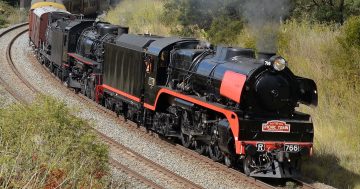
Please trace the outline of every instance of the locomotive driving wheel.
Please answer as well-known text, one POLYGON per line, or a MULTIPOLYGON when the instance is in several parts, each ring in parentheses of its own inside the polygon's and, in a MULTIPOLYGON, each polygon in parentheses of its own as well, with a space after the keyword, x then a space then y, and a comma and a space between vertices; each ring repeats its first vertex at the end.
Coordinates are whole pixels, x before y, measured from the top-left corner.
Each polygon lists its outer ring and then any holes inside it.
POLYGON ((191 148, 192 144, 192 143, 191 139, 189 135, 185 134, 182 132, 181 133, 181 142, 183 146, 187 148, 191 148))
POLYGON ((243 161, 243 169, 244 173, 248 176, 250 176, 250 173, 254 171, 254 167, 253 169, 251 166, 253 159, 251 156, 246 156, 246 157, 243 161))
POLYGON ((200 154, 203 155, 205 155, 207 151, 207 147, 208 149, 207 145, 200 141, 196 140, 195 140, 193 144, 194 144, 195 151, 200 154))
POLYGON ((221 148, 216 144, 210 144, 208 148, 210 158, 214 161, 217 162, 221 162, 225 159, 224 158, 223 152, 219 149, 221 148))
POLYGON ((189 113, 187 111, 183 111, 182 117, 181 120, 181 135, 180 137, 182 145, 187 148, 191 148, 192 146, 193 140, 192 142, 191 136, 185 133, 184 132, 189 128, 191 128, 191 123, 189 113))
POLYGON ((90 80, 86 80, 85 89, 85 97, 86 95, 89 99, 94 100, 95 100, 95 96, 94 91, 95 91, 94 84, 92 80, 88 81, 90 80))
POLYGON ((230 168, 235 166, 236 159, 235 161, 236 158, 232 155, 230 154, 226 154, 224 158, 224 162, 226 166, 230 168))

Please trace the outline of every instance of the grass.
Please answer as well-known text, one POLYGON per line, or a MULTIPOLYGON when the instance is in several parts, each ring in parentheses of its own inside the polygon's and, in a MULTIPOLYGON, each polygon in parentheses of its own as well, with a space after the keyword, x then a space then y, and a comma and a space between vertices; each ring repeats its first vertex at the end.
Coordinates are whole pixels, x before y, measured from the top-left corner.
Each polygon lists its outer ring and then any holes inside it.
POLYGON ((58 187, 63 188, 104 188, 111 185, 110 177, 108 174, 108 151, 107 147, 99 142, 94 134, 89 131, 86 122, 73 116, 70 110, 66 105, 48 97, 41 96, 32 104, 27 106, 23 105, 13 105, 0 110, 0 188, 54 188, 58 187))
POLYGON ((143 34, 145 33, 148 34, 164 35, 166 36, 170 34, 170 29, 163 25, 161 21, 161 17, 163 10, 163 1, 159 0, 123 0, 114 8, 108 11, 105 17, 105 21, 115 24, 118 24, 124 26, 130 26, 130 33, 143 34))
POLYGON ((291 69, 298 75, 314 79, 318 85, 319 99, 319 106, 316 108, 301 107, 301 110, 311 114, 315 125, 315 156, 304 164, 303 169, 304 174, 315 179, 340 188, 360 188, 360 126, 360 100, 359 80, 355 78, 356 69, 350 65, 359 65, 359 51, 349 51, 343 47, 340 43, 341 36, 344 35, 342 29, 327 25, 315 24, 310 25, 308 22, 296 23, 298 22, 289 22, 282 26, 279 53, 288 59, 291 69))
POLYGON ((0 28, 8 27, 8 26, 24 22, 27 20, 27 12, 26 10, 22 11, 17 7, 13 7, 9 5, 3 1, 0 0, 0 28))

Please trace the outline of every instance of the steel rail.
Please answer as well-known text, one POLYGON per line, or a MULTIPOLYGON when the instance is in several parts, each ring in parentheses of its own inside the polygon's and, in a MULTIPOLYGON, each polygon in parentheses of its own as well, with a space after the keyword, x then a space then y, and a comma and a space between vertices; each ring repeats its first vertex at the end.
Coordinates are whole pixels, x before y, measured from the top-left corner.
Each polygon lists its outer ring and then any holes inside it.
MULTIPOLYGON (((22 100, 20 95, 13 89, 10 86, 1 76, 0 78, 0 83, 4 88, 16 101, 21 102, 22 100)), ((7 34, 17 29, 27 25, 29 23, 22 23, 13 26, 6 29, 0 33, 0 38, 2 38, 7 34)), ((14 39, 11 39, 10 43, 13 42, 14 39)), ((6 52, 6 58, 8 61, 8 57, 6 52)), ((26 103, 28 102, 24 102, 22 103, 26 103)))
MULTIPOLYGON (((36 94, 42 94, 42 92, 37 89, 31 84, 26 80, 16 67, 13 61, 12 56, 11 49, 13 45, 16 40, 17 39, 26 32, 29 30, 27 29, 23 29, 25 30, 19 32, 16 36, 12 38, 9 44, 6 49, 6 59, 12 70, 15 74, 30 90, 36 94)), ((115 167, 115 168, 119 169, 124 172, 128 175, 148 186, 155 189, 162 189, 164 188, 160 186, 154 182, 148 179, 136 172, 127 167, 121 163, 117 161, 112 158, 109 158, 109 163, 115 167)), ((28 104, 28 102, 22 97, 13 89, 1 78, 0 79, 0 84, 4 86, 6 91, 10 93, 10 95, 14 97, 16 101, 17 101, 24 104, 28 104)), ((14 30, 22 27, 27 25, 29 23, 21 23, 23 24, 16 25, 7 29, 4 31, 0 33, 0 38, 5 36, 8 32, 9 33, 14 30)), ((93 128, 89 126, 89 130, 90 129, 97 131, 93 128)), ((104 134, 101 138, 106 142, 106 139, 103 138, 104 134)), ((124 150, 128 150, 130 149, 126 149, 124 150)))

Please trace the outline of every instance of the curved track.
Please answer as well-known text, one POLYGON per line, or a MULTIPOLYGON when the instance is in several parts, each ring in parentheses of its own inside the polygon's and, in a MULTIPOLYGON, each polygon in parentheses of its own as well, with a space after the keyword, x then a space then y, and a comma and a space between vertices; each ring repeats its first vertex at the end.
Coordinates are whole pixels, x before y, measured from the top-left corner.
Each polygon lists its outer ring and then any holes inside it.
MULTIPOLYGON (((121 157, 120 159, 133 162, 137 162, 148 169, 152 169, 155 176, 156 174, 159 180, 163 179, 172 183, 175 188, 202 188, 202 187, 181 176, 146 158, 132 150, 120 144, 114 140, 93 128, 91 128, 105 143, 109 145, 111 150, 118 156, 121 157)), ((12 60, 11 49, 12 45, 17 38, 28 30, 24 28, 28 25, 25 23, 10 28, 1 33, 0 34, 0 38, 4 38, 5 35, 13 32, 11 41, 8 44, 6 51, 6 57, 8 69, 10 68, 13 73, 12 75, 17 77, 16 79, 12 80, 0 76, 0 82, 9 93, 18 101, 24 103, 29 103, 29 100, 23 96, 34 96, 41 93, 23 77, 14 64, 12 60), (25 93, 17 90, 12 86, 17 85, 13 82, 16 80, 23 90, 27 90, 25 93)), ((174 154, 185 155, 189 158, 200 159, 204 162, 204 166, 211 167, 216 171, 220 170, 228 174, 228 176, 235 180, 254 186, 256 188, 274 188, 274 186, 265 183, 261 181, 247 176, 236 170, 227 168, 224 164, 216 163, 209 159, 179 145, 156 139, 142 130, 145 133, 143 137, 149 137, 164 145, 172 145, 174 154)), ((126 162, 124 161, 120 161, 110 158, 110 162, 115 168, 119 169, 144 184, 152 188, 166 188, 158 183, 153 181, 140 173, 138 170, 132 170, 130 165, 120 162, 126 162)), ((85 103, 101 111, 108 116, 118 120, 118 122, 134 131, 139 131, 133 123, 128 122, 118 119, 114 113, 108 110, 83 96, 72 93, 72 95, 76 96, 85 103)), ((299 180, 294 181, 302 188, 314 188, 311 185, 299 180)), ((39 67, 45 71, 45 68, 38 64, 39 67)), ((51 74, 48 71, 47 74, 51 74)))
MULTIPOLYGON (((201 159, 205 167, 206 166, 211 167, 215 170, 220 170, 227 173, 232 179, 241 181, 253 185, 258 188, 281 188, 283 187, 274 186, 278 184, 276 183, 264 181, 251 177, 247 176, 238 170, 233 169, 228 167, 223 164, 217 162, 213 162, 212 160, 207 157, 201 155, 192 150, 186 148, 181 145, 174 143, 170 143, 172 142, 161 139, 156 142, 166 145, 173 145, 173 153, 186 155, 188 157, 196 159, 201 159)), ((79 95, 85 103, 91 103, 99 109, 110 116, 117 117, 117 115, 113 112, 94 102, 83 95, 79 95)), ((311 189, 315 189, 315 187, 299 178, 295 179, 288 179, 288 181, 294 183, 297 188, 311 189)), ((136 123, 131 122, 119 119, 118 121, 123 125, 128 127, 133 130, 139 130, 136 123)), ((154 138, 154 136, 159 137, 157 134, 152 133, 151 135, 144 135, 144 137, 154 138)), ((142 132, 148 132, 143 129, 142 132)))
POLYGON ((30 91, 28 86, 26 80, 23 80, 19 73, 15 71, 13 62, 12 62, 10 50, 13 43, 18 36, 27 31, 27 23, 22 23, 24 24, 19 24, 6 29, 0 33, 0 55, 1 53, 0 60, 1 64, 0 65, 0 83, 3 87, 16 101, 20 101, 24 103, 29 103, 30 98, 26 98, 27 94, 33 92, 31 89, 30 91))
MULTIPOLYGON (((11 72, 10 76, 4 77, 0 76, 0 83, 9 94, 15 98, 17 102, 27 104, 32 101, 23 96, 30 96, 34 97, 42 92, 38 90, 21 75, 13 61, 11 50, 12 46, 17 38, 28 31, 26 23, 11 27, 0 33, 0 38, 8 41, 6 49, 6 53, 1 52, 1 54, 6 56, 6 61, 1 61, 0 69, 4 69, 9 73, 11 72), (13 87, 17 86, 21 85, 22 92, 13 87)), ((113 151, 127 161, 139 162, 153 170, 154 174, 158 175, 162 179, 170 181, 179 188, 185 187, 186 188, 192 188, 197 189, 202 187, 180 176, 149 160, 137 153, 113 140, 95 129, 91 128, 98 136, 99 134, 101 140, 110 146, 113 151)), ((166 187, 164 187, 133 170, 126 165, 112 158, 109 158, 110 164, 135 179, 151 188, 161 189, 166 187)))

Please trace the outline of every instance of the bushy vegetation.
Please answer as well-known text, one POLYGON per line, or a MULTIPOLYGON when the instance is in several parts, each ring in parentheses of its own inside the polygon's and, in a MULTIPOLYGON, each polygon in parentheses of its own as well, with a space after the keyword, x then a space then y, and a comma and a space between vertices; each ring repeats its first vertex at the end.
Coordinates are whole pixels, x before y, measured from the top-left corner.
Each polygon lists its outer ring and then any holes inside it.
POLYGON ((19 6, 20 1, 18 0, 1 0, 3 1, 10 5, 16 7, 14 6, 19 6))
POLYGON ((0 28, 8 27, 10 25, 16 24, 18 23, 25 22, 27 18, 27 13, 24 9, 24 11, 20 11, 18 7, 14 7, 8 4, 7 2, 0 0, 0 28))
POLYGON ((63 104, 51 98, 41 96, 37 101, 32 104, 27 106, 21 105, 14 105, 0 110, 0 188, 7 188, 104 188, 108 186, 108 151, 106 146, 99 143, 95 135, 91 133, 87 127, 87 123, 71 115, 69 109, 63 104))
POLYGON ((160 35, 158 34, 167 35, 171 32, 161 21, 161 15, 163 11, 163 1, 159 0, 138 0, 134 1, 130 0, 123 0, 114 8, 108 11, 107 15, 104 20, 114 24, 118 24, 124 26, 130 26, 130 32, 134 33, 149 34, 153 34, 160 35))
POLYGON ((338 23, 343 24, 349 17, 360 14, 360 0, 294 0, 293 3, 292 16, 291 14, 292 18, 301 19, 305 17, 311 22, 332 23, 338 23))
POLYGON ((319 99, 319 106, 315 108, 301 107, 301 110, 310 113, 313 118, 315 129, 315 156, 303 165, 303 171, 306 175, 323 182, 330 184, 339 188, 360 188, 360 163, 359 159, 360 143, 360 100, 359 75, 360 71, 359 67, 359 51, 349 51, 347 46, 352 45, 343 40, 349 37, 352 33, 347 31, 357 27, 360 22, 358 18, 355 24, 346 24, 340 28, 331 25, 319 24, 311 24, 307 21, 300 22, 290 21, 283 25, 280 36, 279 50, 279 54, 287 58, 292 69, 296 74, 314 79, 318 85, 319 99))

